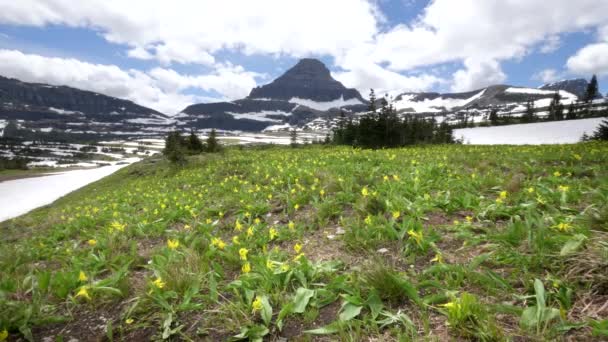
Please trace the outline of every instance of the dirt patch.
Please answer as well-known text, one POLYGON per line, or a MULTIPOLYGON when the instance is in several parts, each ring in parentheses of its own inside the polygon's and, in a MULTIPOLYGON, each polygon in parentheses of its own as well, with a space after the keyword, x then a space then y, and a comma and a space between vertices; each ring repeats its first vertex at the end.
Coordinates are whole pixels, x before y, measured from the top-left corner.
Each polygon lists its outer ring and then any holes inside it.
MULTIPOLYGON (((334 322, 337 318, 341 305, 339 301, 334 301, 334 302, 319 309, 319 315, 312 323, 306 324, 298 317, 292 317, 285 321, 284 329, 275 337, 276 340, 285 339, 292 341, 304 340, 304 331, 320 328, 334 322)), ((310 335, 314 341, 331 341, 335 340, 335 335, 333 338, 330 336, 320 336, 310 335)))
POLYGON ((72 315, 72 319, 64 323, 52 324, 34 328, 33 332, 34 340, 39 341, 55 341, 61 338, 67 341, 75 339, 79 341, 102 341, 106 339, 106 329, 108 322, 112 321, 114 325, 118 325, 122 309, 122 305, 109 304, 102 307, 95 308, 91 307, 78 308, 72 315))

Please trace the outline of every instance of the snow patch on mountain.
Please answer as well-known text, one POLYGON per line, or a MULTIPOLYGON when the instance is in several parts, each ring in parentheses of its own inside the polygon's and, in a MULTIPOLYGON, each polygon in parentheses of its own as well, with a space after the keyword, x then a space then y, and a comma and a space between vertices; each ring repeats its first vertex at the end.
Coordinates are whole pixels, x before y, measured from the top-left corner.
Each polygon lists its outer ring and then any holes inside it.
POLYGON ((318 102, 313 100, 294 97, 289 100, 289 102, 304 106, 317 110, 322 111, 326 111, 332 108, 338 108, 346 106, 364 104, 358 98, 352 98, 345 101, 343 96, 340 97, 332 101, 322 102, 318 102))
POLYGON ((264 111, 244 113, 226 112, 226 114, 232 115, 236 119, 246 119, 259 121, 278 122, 282 122, 281 119, 270 118, 266 116, 271 115, 276 115, 289 116, 292 114, 289 112, 275 110, 277 111, 264 111))
POLYGON ((422 101, 417 101, 413 100, 418 94, 412 94, 402 95, 400 100, 396 101, 394 105, 397 110, 406 109, 411 109, 417 112, 441 112, 445 110, 450 110, 456 107, 461 107, 479 98, 484 94, 486 89, 484 89, 467 99, 450 98, 438 97, 434 99, 426 99, 422 101))

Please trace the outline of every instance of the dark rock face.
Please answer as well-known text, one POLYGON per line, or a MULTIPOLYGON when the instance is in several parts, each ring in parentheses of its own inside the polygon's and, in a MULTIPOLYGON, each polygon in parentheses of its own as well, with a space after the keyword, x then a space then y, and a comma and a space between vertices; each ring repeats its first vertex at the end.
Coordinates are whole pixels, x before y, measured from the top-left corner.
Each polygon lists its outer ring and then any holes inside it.
POLYGON ((313 100, 319 102, 326 102, 335 100, 341 97, 345 100, 356 98, 365 103, 358 90, 345 88, 341 83, 332 78, 329 70, 321 61, 314 59, 302 59, 297 64, 271 83, 264 86, 253 88, 248 98, 259 98, 289 100, 294 97, 313 100))
POLYGON ((155 114, 158 115, 164 115, 154 110, 138 105, 130 101, 107 96, 92 92, 77 89, 65 86, 52 86, 44 84, 30 83, 22 82, 18 80, 6 78, 0 76, 0 103, 10 103, 14 106, 25 106, 43 108, 55 108, 70 111, 77 111, 87 115, 101 116, 105 114, 119 115, 134 116, 155 114))
POLYGON ((0 76, 0 120, 20 120, 20 126, 27 131, 47 131, 52 128, 53 134, 41 134, 40 136, 75 134, 87 135, 87 139, 92 135, 110 135, 114 134, 135 135, 145 131, 151 132, 158 128, 162 131, 166 129, 170 121, 165 115, 154 110, 136 104, 130 101, 65 86, 53 86, 45 84, 29 83, 0 76))
POLYGON ((578 96, 580 99, 584 97, 588 85, 588 81, 584 79, 573 79, 569 80, 565 80, 544 85, 539 88, 545 90, 563 90, 578 96))

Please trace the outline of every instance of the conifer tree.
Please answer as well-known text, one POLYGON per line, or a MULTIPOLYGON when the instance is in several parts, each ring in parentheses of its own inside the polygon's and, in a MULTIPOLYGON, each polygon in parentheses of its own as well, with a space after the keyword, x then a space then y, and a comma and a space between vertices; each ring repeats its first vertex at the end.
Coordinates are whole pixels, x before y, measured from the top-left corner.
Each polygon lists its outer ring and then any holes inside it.
POLYGON ((492 125, 496 125, 498 124, 498 120, 497 109, 492 109, 489 115, 489 120, 491 124, 492 125))
POLYGON ((290 139, 291 147, 296 147, 297 145, 297 132, 295 128, 290 131, 290 139))
POLYGON ((205 146, 204 145, 200 139, 192 129, 188 138, 187 145, 189 152, 195 154, 200 153, 204 150, 205 146))
POLYGON ((598 94, 598 83, 596 75, 593 75, 588 85, 583 99, 585 103, 590 103, 598 94))
POLYGON ((211 153, 218 152, 221 150, 221 146, 219 144, 217 137, 217 133, 215 129, 212 129, 206 141, 206 151, 211 153))
POLYGON ((595 140, 608 141, 608 119, 606 119, 601 122, 599 127, 595 130, 593 134, 590 138, 591 140, 595 140))

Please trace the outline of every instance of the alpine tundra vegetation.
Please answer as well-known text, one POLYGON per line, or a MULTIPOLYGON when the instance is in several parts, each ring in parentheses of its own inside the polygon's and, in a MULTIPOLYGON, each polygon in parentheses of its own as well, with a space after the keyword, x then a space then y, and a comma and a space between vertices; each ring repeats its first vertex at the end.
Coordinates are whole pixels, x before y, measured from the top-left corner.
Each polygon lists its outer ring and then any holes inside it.
POLYGON ((188 162, 178 168, 159 156, 137 163, 65 197, 54 204, 2 224, 0 259, 0 327, 2 339, 42 340, 46 337, 130 341, 156 339, 201 340, 322 340, 599 340, 607 338, 608 260, 608 145, 600 141, 572 145, 510 146, 433 145, 385 150, 364 150, 348 147, 322 146, 227 148, 220 153, 186 156, 188 162))

